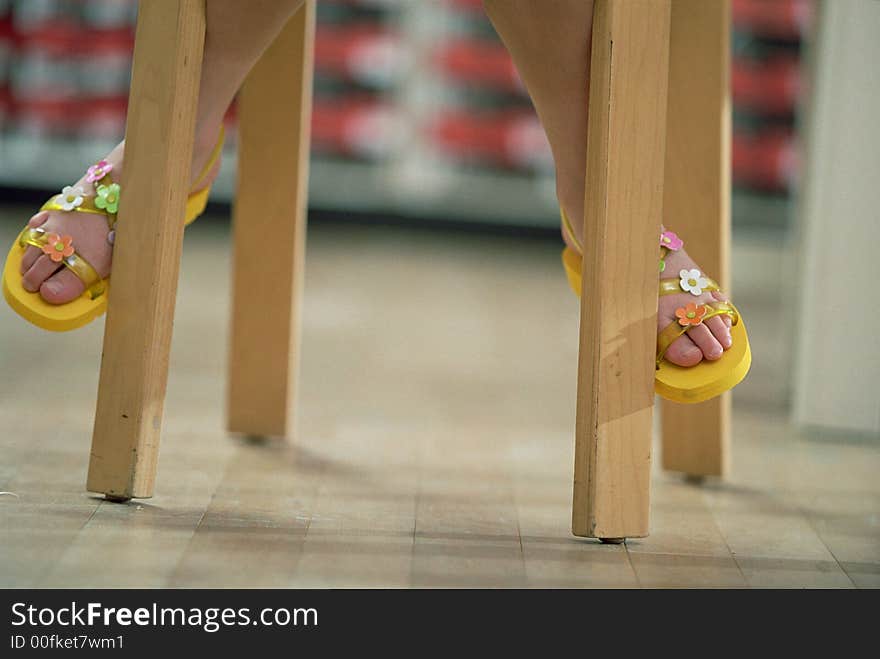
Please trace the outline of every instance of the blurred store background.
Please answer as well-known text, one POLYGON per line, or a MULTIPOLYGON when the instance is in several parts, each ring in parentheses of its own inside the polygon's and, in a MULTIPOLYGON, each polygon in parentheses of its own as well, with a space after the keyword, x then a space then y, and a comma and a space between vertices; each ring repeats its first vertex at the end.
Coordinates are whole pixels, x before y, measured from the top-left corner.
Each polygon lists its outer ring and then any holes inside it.
MULTIPOLYGON (((388 213, 416 220, 487 222, 556 228, 557 216, 550 150, 510 59, 487 20, 479 0, 321 0, 318 7, 311 205, 316 210, 388 213)), ((0 187, 53 191, 99 154, 109 150, 123 134, 137 0, 0 0, 0 187)), ((796 111, 804 88, 802 41, 813 23, 813 0, 737 0, 733 3, 734 54, 732 78, 735 113, 733 155, 735 224, 782 231, 790 220, 789 196, 798 171, 796 111)), ((228 157, 213 199, 228 202, 232 193, 234 157, 228 157)), ((235 109, 228 118, 234 136, 235 109)), ((235 154, 233 138, 228 143, 229 155, 235 154)))

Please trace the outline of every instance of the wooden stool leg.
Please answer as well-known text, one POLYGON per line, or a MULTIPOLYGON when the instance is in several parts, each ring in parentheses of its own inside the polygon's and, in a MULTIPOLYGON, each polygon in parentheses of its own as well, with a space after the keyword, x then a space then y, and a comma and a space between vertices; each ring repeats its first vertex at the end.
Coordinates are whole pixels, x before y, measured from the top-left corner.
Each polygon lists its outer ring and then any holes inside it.
POLYGON ((239 143, 238 186, 234 215, 234 268, 232 322, 228 381, 228 431, 258 436, 291 436, 300 331, 300 312, 304 272, 312 70, 315 11, 314 0, 308 0, 292 18, 249 75, 239 96, 239 143))
POLYGON ((105 333, 87 489, 115 499, 152 496, 154 484, 167 375, 183 230, 205 29, 204 0, 167 0, 140 3, 136 36, 126 132, 126 154, 123 178, 124 199, 119 215, 110 298, 105 333))
POLYGON ((594 13, 585 207, 585 248, 582 286, 572 533, 611 541, 648 535, 654 364, 656 336, 658 238, 661 219, 664 154, 669 12, 669 0, 598 0, 594 13))
MULTIPOLYGON (((664 190, 664 222, 685 238, 687 250, 703 268, 729 292, 730 200, 730 0, 673 0, 671 18, 666 164, 664 190)), ((686 405, 665 401, 661 410, 663 431, 662 462, 665 469, 684 472, 690 476, 725 475, 729 459, 730 393, 703 403, 686 405)))

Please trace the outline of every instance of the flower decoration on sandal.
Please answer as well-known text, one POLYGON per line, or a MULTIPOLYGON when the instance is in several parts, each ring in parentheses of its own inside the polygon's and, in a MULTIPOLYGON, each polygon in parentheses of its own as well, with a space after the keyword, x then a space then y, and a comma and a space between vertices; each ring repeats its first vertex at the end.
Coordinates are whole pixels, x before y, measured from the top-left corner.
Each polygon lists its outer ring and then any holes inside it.
POLYGON ((72 255, 75 251, 72 245, 72 236, 62 236, 56 233, 48 233, 46 237, 47 242, 41 248, 44 254, 48 255, 53 262, 60 263, 63 259, 72 255))
POLYGON ((99 162, 89 167, 87 171, 86 181, 90 183, 97 183, 109 173, 113 168, 113 164, 105 160, 100 160, 99 162))
POLYGON ((678 320, 679 325, 685 327, 692 326, 696 326, 702 323, 704 317, 707 312, 706 305, 697 305, 694 303, 688 303, 686 306, 676 309, 675 314, 678 320))
POLYGON ((85 192, 81 186, 65 186, 59 196, 57 202, 63 211, 71 211, 81 206, 84 200, 85 192))
POLYGON ((120 196, 120 186, 115 183, 108 185, 99 185, 96 189, 96 195, 94 203, 97 208, 104 210, 111 214, 117 213, 120 196))
POLYGON ((672 251, 679 251, 683 246, 683 240, 677 236, 676 232, 668 231, 663 231, 660 235, 660 246, 668 249, 672 251))
POLYGON ((698 297, 708 285, 708 280, 702 274, 699 269, 683 269, 679 272, 680 282, 680 286, 682 290, 698 297))

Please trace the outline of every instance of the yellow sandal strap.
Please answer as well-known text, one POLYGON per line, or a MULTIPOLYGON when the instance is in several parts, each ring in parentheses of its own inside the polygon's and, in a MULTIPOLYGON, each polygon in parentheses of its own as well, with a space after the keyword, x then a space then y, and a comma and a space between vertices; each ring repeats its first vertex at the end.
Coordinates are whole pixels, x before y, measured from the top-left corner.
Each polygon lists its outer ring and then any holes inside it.
POLYGON ((74 212, 79 212, 109 216, 105 210, 97 208, 94 204, 94 197, 84 197, 82 203, 78 206, 69 210, 64 207, 61 202, 63 195, 60 193, 55 195, 45 202, 40 209, 40 211, 51 211, 74 212))
POLYGON ((197 177, 195 182, 191 189, 193 191, 198 191, 213 168, 222 152, 225 138, 225 126, 221 125, 217 142, 214 147, 208 161, 201 172, 197 177))
MULTIPOLYGON (((109 211, 105 208, 100 208, 96 204, 99 195, 86 196, 87 192, 81 187, 82 194, 79 204, 74 207, 64 203, 64 192, 55 195, 44 203, 39 211, 79 212, 102 215, 106 217, 110 228, 114 227, 118 213, 109 211)), ((111 186, 116 182, 108 171, 98 180, 94 184, 94 189, 97 193, 102 187, 111 186)), ((117 190, 117 195, 121 194, 121 190, 117 190)))
MULTIPOLYGON (((102 278, 90 263, 78 253, 76 252, 61 260, 62 264, 73 272, 85 285, 93 300, 104 292, 105 288, 102 278)), ((21 233, 18 240, 19 245, 23 248, 30 245, 40 249, 48 243, 48 233, 40 228, 26 227, 21 233)))
POLYGON ((582 256, 583 250, 581 243, 578 240, 574 231, 573 227, 564 210, 560 206, 560 212, 564 229, 568 236, 571 242, 582 256))
MULTIPOLYGON (((699 325, 690 325, 682 326, 677 319, 668 325, 658 334, 657 341, 656 367, 658 367, 669 346, 691 328, 699 325)), ((707 307, 707 311, 702 317, 701 324, 713 317, 724 315, 728 315, 731 319, 733 325, 737 325, 739 318, 739 313, 733 304, 729 302, 715 302, 701 305, 707 307)))
MULTIPOLYGON (((680 279, 661 279, 659 282, 659 296, 663 296, 677 294, 682 294, 686 292, 681 288, 680 279)), ((707 281, 707 285, 701 289, 703 291, 717 291, 721 290, 719 285, 711 278, 703 276, 707 281)))

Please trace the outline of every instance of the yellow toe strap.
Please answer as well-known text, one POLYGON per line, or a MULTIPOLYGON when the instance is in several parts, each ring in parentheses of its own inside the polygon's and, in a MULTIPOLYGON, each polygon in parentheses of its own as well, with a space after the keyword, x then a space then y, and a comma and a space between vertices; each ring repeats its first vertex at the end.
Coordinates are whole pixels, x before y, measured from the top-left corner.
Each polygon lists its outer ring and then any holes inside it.
POLYGON ((197 191, 204 187, 206 180, 220 157, 223 149, 225 138, 225 126, 221 125, 216 144, 214 146, 207 162, 197 177, 191 189, 197 191))
MULTIPOLYGON (((74 273, 85 285, 92 299, 94 299, 103 293, 105 288, 101 277, 92 265, 78 253, 74 252, 61 260, 62 264, 74 273)), ((44 246, 48 244, 48 233, 41 228, 26 227, 19 236, 18 243, 23 249, 30 245, 42 250, 44 246)))
MULTIPOLYGON (((659 296, 664 296, 676 294, 680 294, 687 292, 682 286, 681 279, 667 279, 659 280, 659 296)), ((703 291, 717 291, 721 290, 719 285, 713 279, 703 276, 706 283, 700 290, 703 291)))
POLYGON ((581 244, 578 240, 573 227, 565 212, 560 205, 560 213, 565 233, 566 233, 571 242, 580 254, 584 252, 581 244))
POLYGON ((676 311, 676 315, 683 311, 680 318, 667 325, 657 336, 657 348, 656 363, 658 367, 665 353, 671 344, 685 333, 692 327, 705 323, 708 319, 722 315, 728 315, 731 319, 733 325, 738 324, 739 314, 734 305, 729 302, 715 302, 702 305, 691 305, 695 309, 685 308, 676 311))
MULTIPOLYGON (((113 228, 117 219, 116 207, 118 199, 111 199, 111 206, 107 206, 104 200, 99 200, 99 196, 89 196, 88 192, 81 187, 70 186, 60 193, 55 195, 45 202, 39 210, 44 211, 53 211, 76 212, 102 215, 106 217, 109 226, 113 228), (105 207, 99 207, 97 203, 103 203, 105 207)), ((113 186, 106 189, 112 194, 119 195, 119 186, 114 184, 111 174, 107 173, 94 185, 101 194, 105 186, 113 186)))

